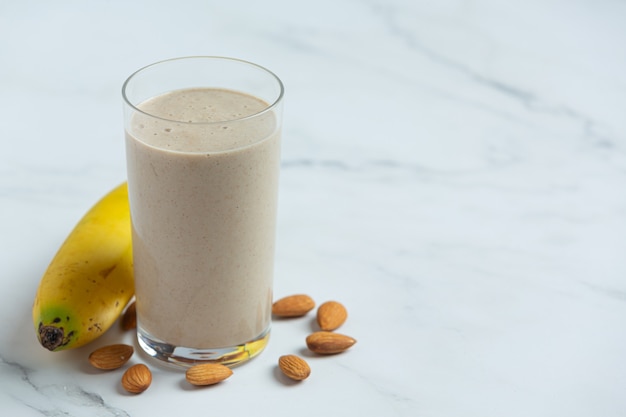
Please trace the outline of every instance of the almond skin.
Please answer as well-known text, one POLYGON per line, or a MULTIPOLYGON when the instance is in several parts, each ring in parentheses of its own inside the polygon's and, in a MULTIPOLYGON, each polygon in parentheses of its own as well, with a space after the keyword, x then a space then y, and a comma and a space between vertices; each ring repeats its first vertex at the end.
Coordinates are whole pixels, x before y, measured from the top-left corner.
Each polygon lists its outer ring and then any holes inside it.
POLYGON ((136 303, 133 301, 126 309, 122 316, 121 321, 121 326, 124 331, 130 330, 136 328, 136 303))
POLYGON ((313 309, 315 306, 315 302, 310 296, 303 294, 297 294, 282 298, 273 303, 272 308, 272 312, 275 316, 282 317, 298 317, 303 316, 313 309))
POLYGON ((143 364, 136 364, 131 367, 123 374, 121 382, 124 389, 130 393, 137 394, 141 393, 149 387, 152 381, 152 376, 151 372, 147 366, 143 364))
POLYGON ((355 344, 356 340, 349 336, 337 333, 325 331, 320 331, 309 335, 306 339, 307 347, 313 352, 324 355, 341 353, 355 344))
POLYGON ((311 370, 307 362, 303 359, 295 355, 284 355, 279 358, 279 367, 284 374, 291 379, 298 381, 304 380, 310 376, 311 370))
POLYGON ((328 301, 319 306, 317 313, 317 322, 321 330, 326 331, 332 331, 340 327, 347 319, 347 310, 341 303, 334 301, 328 301))
POLYGON ((194 365, 186 371, 186 379, 190 384, 198 386, 203 386, 216 384, 228 378, 233 374, 232 370, 224 365, 208 363, 206 364, 194 365))
POLYGON ((133 354, 134 350, 132 346, 124 344, 114 344, 112 345, 104 346, 92 352, 89 356, 89 363, 96 368, 103 370, 110 370, 117 369, 124 365, 130 358, 133 354))

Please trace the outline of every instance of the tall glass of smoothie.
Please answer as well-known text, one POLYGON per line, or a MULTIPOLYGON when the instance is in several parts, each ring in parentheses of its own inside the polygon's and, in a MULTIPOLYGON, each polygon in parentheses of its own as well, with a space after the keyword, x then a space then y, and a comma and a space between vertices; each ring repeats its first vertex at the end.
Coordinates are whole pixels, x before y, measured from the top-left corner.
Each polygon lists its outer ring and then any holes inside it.
POLYGON ((282 82, 271 72, 257 65, 236 59, 216 57, 186 57, 159 62, 140 69, 128 78, 123 87, 128 185, 131 216, 139 344, 148 355, 168 362, 185 366, 206 362, 237 364, 255 356, 263 350, 269 338, 271 313, 283 90, 282 82))

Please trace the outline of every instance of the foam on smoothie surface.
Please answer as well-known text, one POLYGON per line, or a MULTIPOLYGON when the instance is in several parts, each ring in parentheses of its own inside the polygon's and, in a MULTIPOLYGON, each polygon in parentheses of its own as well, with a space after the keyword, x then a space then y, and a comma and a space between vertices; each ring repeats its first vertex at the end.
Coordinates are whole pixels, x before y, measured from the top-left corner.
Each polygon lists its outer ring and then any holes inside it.
POLYGON ((272 134, 275 127, 275 120, 271 112, 254 118, 254 121, 246 122, 241 120, 261 112, 269 107, 266 102, 258 98, 231 90, 199 88, 195 89, 179 90, 149 99, 139 105, 138 108, 149 115, 137 114, 134 120, 133 127, 142 141, 148 145, 167 150, 183 152, 219 152, 251 145, 259 140, 260 132, 266 132, 265 136, 272 134), (237 119, 238 123, 228 123, 237 119), (198 129, 198 124, 203 124, 202 128, 198 129), (192 128, 189 124, 196 124, 192 128))

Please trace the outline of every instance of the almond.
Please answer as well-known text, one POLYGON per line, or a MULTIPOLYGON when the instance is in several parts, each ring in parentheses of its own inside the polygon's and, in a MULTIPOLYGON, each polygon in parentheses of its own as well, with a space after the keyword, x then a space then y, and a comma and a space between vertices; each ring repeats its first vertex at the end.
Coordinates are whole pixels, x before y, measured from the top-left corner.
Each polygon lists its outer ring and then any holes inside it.
POLYGON ((347 319, 347 310, 341 303, 334 301, 328 301, 319 306, 317 313, 317 322, 321 330, 328 331, 332 331, 340 327, 347 319))
POLYGON ((130 330, 131 329, 136 328, 136 303, 133 301, 126 309, 122 316, 121 321, 121 326, 124 331, 130 330))
POLYGON ((356 343, 356 340, 351 337, 342 334, 325 331, 320 331, 309 335, 306 339, 307 347, 312 351, 319 354, 333 354, 340 353, 346 350, 356 343))
POLYGON ((280 317, 297 317, 305 315, 315 307, 315 303, 313 299, 307 295, 301 294, 297 294, 295 295, 287 296, 273 303, 272 310, 273 314, 280 317))
POLYGON ((295 355, 284 355, 279 358, 279 367, 284 374, 288 377, 294 380, 299 381, 306 379, 310 375, 311 371, 309 366, 307 362, 303 359, 295 355))
POLYGON ((131 367, 123 374, 121 382, 124 389, 130 393, 139 394, 146 390, 150 385, 152 381, 152 376, 151 372, 147 366, 143 364, 136 364, 131 367))
POLYGON ((134 350, 132 346, 123 344, 114 344, 112 345, 104 346, 92 352, 89 356, 89 362, 96 368, 104 370, 111 370, 119 368, 127 362, 133 354, 134 350))
POLYGON ((193 366, 186 371, 186 379, 190 384, 199 386, 212 385, 220 382, 228 378, 233 374, 232 370, 224 365, 220 364, 207 363, 193 366))

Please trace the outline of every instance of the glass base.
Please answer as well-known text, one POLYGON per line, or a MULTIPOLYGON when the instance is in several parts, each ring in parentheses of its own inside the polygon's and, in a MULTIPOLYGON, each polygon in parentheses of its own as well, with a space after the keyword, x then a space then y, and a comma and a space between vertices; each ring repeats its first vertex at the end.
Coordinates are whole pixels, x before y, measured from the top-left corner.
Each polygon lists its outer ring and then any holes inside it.
POLYGON ((242 363, 258 355, 264 349, 268 342, 270 333, 269 328, 256 338, 250 341, 232 347, 213 349, 203 349, 180 347, 174 346, 156 339, 138 327, 137 332, 138 343, 145 353, 154 358, 170 364, 182 367, 190 367, 197 364, 206 363, 218 363, 229 366, 234 366, 242 363))

